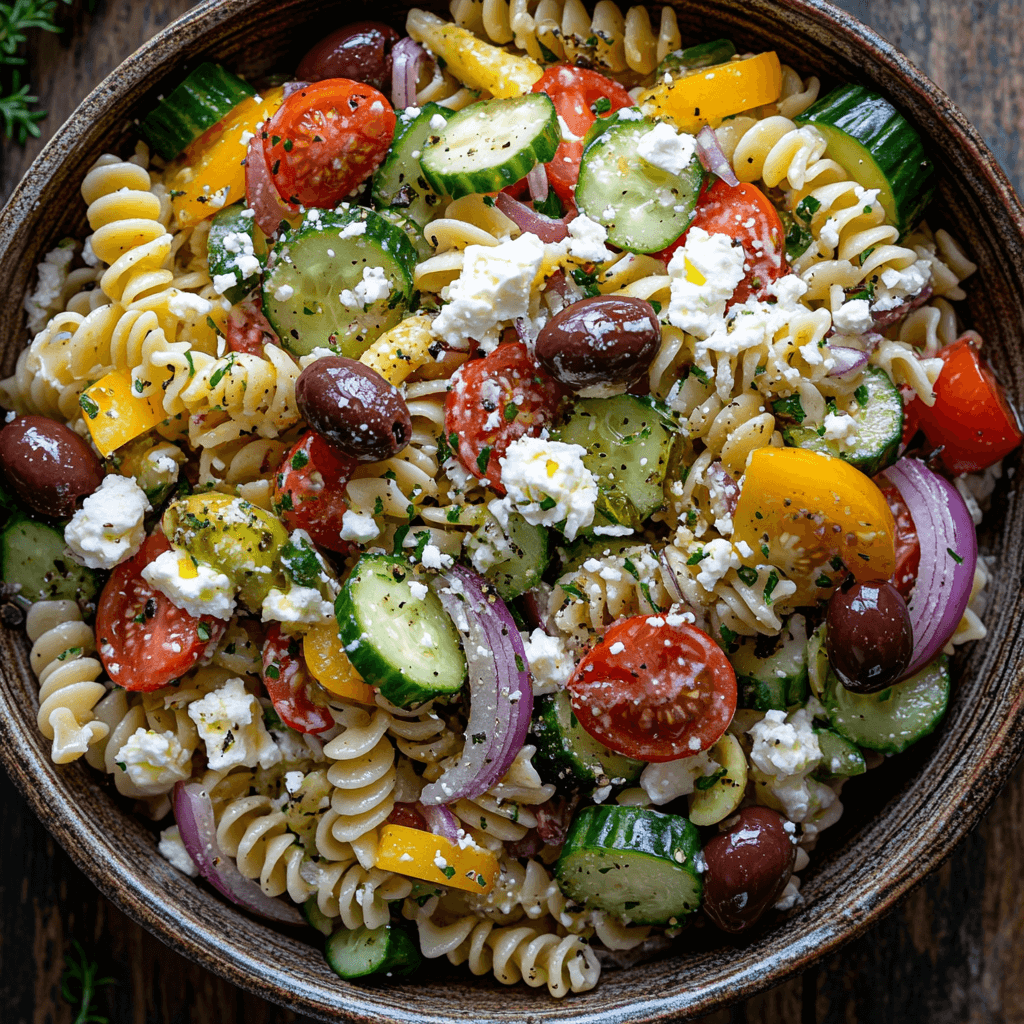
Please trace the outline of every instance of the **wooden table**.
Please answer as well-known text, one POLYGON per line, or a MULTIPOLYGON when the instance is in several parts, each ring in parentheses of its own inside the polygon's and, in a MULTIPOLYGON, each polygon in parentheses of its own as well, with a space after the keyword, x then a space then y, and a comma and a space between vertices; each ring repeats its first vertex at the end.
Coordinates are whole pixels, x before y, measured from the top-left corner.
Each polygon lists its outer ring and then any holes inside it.
MULTIPOLYGON (((903 906, 863 938, 802 976, 744 1004, 706 1019, 706 1024, 838 1024, 841 1020, 853 1024, 992 1024, 1024 1020, 1024 770, 1019 769, 981 826, 903 906)), ((115 1024, 283 1024, 303 1019, 243 992, 171 952, 101 897, 39 824, 4 776, 0 785, 0 1018, 6 1024, 73 1021, 59 994, 63 955, 72 939, 80 940, 117 984, 102 994, 97 1008, 115 1024)), ((1024 179, 1024 161, 1019 134, 1024 122, 1024 33, 1021 0, 989 0, 972 4, 949 0, 840 1, 840 5, 867 22, 906 53, 955 99, 990 143, 1019 190, 1024 179)), ((29 52, 32 80, 51 116, 42 125, 44 138, 54 131, 89 89, 150 36, 192 5, 189 0, 100 0, 92 14, 81 0, 70 10, 61 9, 63 36, 37 38, 29 52)), ((23 150, 7 145, 1 155, 0 198, 8 195, 40 147, 36 141, 23 150)))

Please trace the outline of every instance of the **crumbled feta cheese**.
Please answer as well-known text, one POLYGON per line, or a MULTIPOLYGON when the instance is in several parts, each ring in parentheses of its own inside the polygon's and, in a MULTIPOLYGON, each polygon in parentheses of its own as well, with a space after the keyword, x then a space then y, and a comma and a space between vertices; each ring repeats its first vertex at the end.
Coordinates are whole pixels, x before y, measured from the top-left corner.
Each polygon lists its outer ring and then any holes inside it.
POLYGON ((639 139, 637 151, 641 158, 656 167, 676 176, 680 175, 693 158, 695 151, 695 142, 693 136, 677 133, 667 122, 660 122, 639 139))
POLYGON ((378 537, 380 531, 372 516, 364 515, 349 509, 344 512, 342 519, 341 539, 355 542, 361 544, 367 544, 378 537))
POLYGON ((345 289, 339 294, 339 301, 348 308, 352 309, 365 310, 369 305, 385 299, 391 294, 391 284, 382 267, 363 267, 362 278, 355 286, 353 290, 345 289))
POLYGON ((292 586, 286 593, 276 588, 272 588, 265 599, 262 608, 262 622, 277 621, 286 624, 329 624, 334 621, 333 607, 330 602, 324 600, 318 590, 303 586, 292 586))
POLYGON ((184 320, 197 320, 209 315, 213 308, 212 303, 207 299, 189 292, 175 291, 168 300, 167 306, 170 313, 174 316, 184 320))
POLYGON ((161 831, 157 849, 159 854, 165 858, 173 867, 190 877, 197 877, 199 873, 197 867, 185 847, 181 838, 179 828, 175 825, 161 831))
POLYGON ((235 607, 235 587, 227 575, 202 563, 194 564, 189 556, 170 549, 162 553, 142 570, 143 578, 168 598, 171 603, 197 617, 206 615, 225 620, 230 619, 235 607))
POLYGON ((339 239, 347 239, 357 237, 365 234, 367 225, 365 221, 353 221, 345 226, 339 233, 339 239))
POLYGON ((278 301, 286 301, 292 298, 294 291, 293 285, 285 284, 281 284, 274 290, 274 298, 278 301))
POLYGON ((44 256, 43 261, 37 265, 38 280, 35 290, 24 298, 24 308, 28 315, 28 326, 31 333, 35 334, 42 330, 51 316, 63 307, 63 291, 74 255, 74 244, 69 240, 65 240, 44 256))
POLYGON ((424 583, 417 581, 410 581, 409 586, 410 592, 414 600, 418 600, 421 601, 425 599, 428 593, 428 587, 424 583))
POLYGON ((86 498, 81 509, 77 511, 65 528, 65 541, 76 560, 91 568, 110 569, 136 553, 145 539, 144 515, 151 507, 144 492, 137 484, 134 478, 111 474, 104 478, 99 489, 86 498))
POLYGON ((927 260, 921 258, 902 272, 891 267, 883 271, 875 293, 875 298, 871 305, 872 310, 882 312, 894 309, 908 299, 917 295, 931 282, 931 266, 927 260))
POLYGON ((499 461, 502 468, 502 480, 512 505, 531 524, 553 527, 564 522, 562 531, 569 541, 593 521, 598 490, 595 479, 581 459, 587 452, 582 446, 525 436, 513 442, 499 461))
POLYGON ((581 213, 568 224, 569 241, 568 250, 571 255, 582 260, 599 263, 612 259, 614 254, 606 248, 607 231, 603 225, 581 213))
POLYGON ((855 418, 845 413, 838 414, 830 412, 825 415, 824 424, 825 431, 823 435, 823 439, 838 442, 840 449, 846 450, 855 446, 859 432, 859 427, 855 418))
POLYGON ((769 710, 763 719, 753 725, 748 731, 754 743, 749 759, 763 774, 780 778, 788 776, 804 774, 818 765, 822 756, 817 737, 813 729, 811 712, 806 708, 801 708, 788 716, 784 710, 769 710))
POLYGON ((445 117, 440 114, 434 114, 431 118, 429 124, 430 129, 435 132, 439 131, 444 128, 447 122, 445 117))
POLYGON ((191 753, 183 748, 174 732, 158 732, 139 727, 117 751, 114 758, 115 764, 128 775, 129 780, 142 796, 154 796, 167 793, 176 782, 189 778, 191 771, 191 753))
POLYGON ((534 695, 538 696, 563 689, 571 676, 574 668, 574 662, 571 654, 562 638, 547 635, 541 628, 536 628, 528 637, 524 637, 526 659, 530 669, 534 695))
POLYGON ((290 771, 285 773, 284 778, 285 788, 289 794, 295 794, 301 787, 305 777, 304 773, 300 771, 290 771))
POLYGON ((704 556, 700 563, 700 571, 697 575, 697 581, 706 591, 713 591, 718 582, 724 577, 731 568, 738 568, 741 563, 740 557, 730 542, 720 538, 715 538, 702 548, 704 556))
POLYGON ((832 313, 833 326, 838 330, 851 335, 859 335, 871 330, 873 323, 868 299, 852 299, 845 302, 832 313))
POLYGON ((486 518, 482 526, 467 537, 464 543, 464 548, 476 570, 481 573, 485 573, 494 566, 513 557, 513 549, 506 533, 510 504, 507 498, 492 500, 488 505, 486 518))
POLYGON ((189 705, 187 710, 206 746, 209 767, 215 770, 229 769, 238 766, 269 768, 281 761, 283 755, 264 726, 261 704, 256 697, 247 691, 242 679, 236 677, 227 680, 221 687, 189 705))
POLYGON ((679 797, 693 793, 697 779, 714 774, 719 767, 706 750, 690 756, 667 762, 649 764, 643 771, 640 778, 640 785, 652 803, 658 805, 666 804, 679 797))
POLYGON ((686 241, 674 254, 668 265, 670 280, 669 320, 671 324, 700 338, 706 338, 715 330, 723 326, 726 305, 744 275, 745 254, 742 246, 734 245, 729 235, 709 233, 694 225, 687 234, 686 241))
POLYGON ((427 543, 424 548, 421 557, 422 564, 425 568, 440 569, 452 564, 453 559, 448 555, 443 554, 436 545, 427 543))

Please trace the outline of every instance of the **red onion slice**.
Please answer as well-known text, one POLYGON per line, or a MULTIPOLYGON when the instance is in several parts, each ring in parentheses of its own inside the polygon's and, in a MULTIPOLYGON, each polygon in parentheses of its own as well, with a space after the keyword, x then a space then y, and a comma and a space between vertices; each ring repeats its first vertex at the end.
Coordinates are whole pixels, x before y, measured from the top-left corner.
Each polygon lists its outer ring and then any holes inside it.
POLYGON ((830 346, 829 349, 835 364, 827 375, 831 377, 846 377, 863 368, 868 363, 868 353, 857 349, 843 346, 830 346))
POLYGON ((739 186, 739 181, 730 162, 723 152, 714 131, 709 125, 705 125, 696 136, 696 149, 698 157, 703 167, 708 171, 716 175, 732 187, 739 186))
POLYGON ((530 192, 532 201, 542 201, 548 196, 549 190, 549 184, 544 164, 536 164, 527 175, 526 179, 530 192))
POLYGON ((469 670, 470 710, 466 730, 466 742, 459 763, 421 791, 421 802, 425 805, 438 805, 478 796, 489 789, 505 775, 523 745, 529 728, 533 705, 533 696, 523 643, 516 625, 504 603, 477 573, 463 566, 456 566, 440 578, 447 586, 437 582, 433 587, 461 636, 469 670))
POLYGON ((565 219, 553 219, 536 212, 502 191, 495 194, 495 204, 502 214, 510 219, 524 232, 534 233, 542 242, 559 242, 568 237, 568 228, 565 219))
POLYGON ((310 84, 308 81, 288 81, 282 86, 283 92, 283 98, 286 99, 294 93, 304 88, 310 84))
POLYGON ((197 782, 179 782, 174 786, 173 799, 174 813, 183 844, 202 876, 229 900, 258 915, 284 924, 301 925, 305 922, 297 910, 278 899, 266 895, 258 883, 241 875, 232 859, 222 852, 217 842, 215 817, 211 800, 206 790, 197 782))
POLYGON ((416 41, 409 37, 405 37, 395 44, 391 51, 392 65, 392 100, 395 108, 404 108, 414 104, 420 63, 426 57, 426 53, 416 41))
POLYGON ((913 631, 914 647, 911 663, 903 677, 910 676, 927 664, 947 643, 958 625, 969 602, 977 560, 977 544, 974 524, 964 500, 955 487, 919 460, 903 458, 882 474, 897 487, 911 514, 920 544, 920 560, 917 579, 908 602, 913 631))
POLYGON ((249 142, 248 146, 245 171, 246 185, 246 205, 253 210, 256 223, 266 236, 276 235, 282 221, 294 217, 299 209, 283 201, 272 178, 266 159, 260 135, 258 132, 249 142))
POLYGON ((443 837, 453 843, 458 843, 459 822, 449 808, 445 805, 428 805, 420 802, 417 806, 433 834, 443 837))

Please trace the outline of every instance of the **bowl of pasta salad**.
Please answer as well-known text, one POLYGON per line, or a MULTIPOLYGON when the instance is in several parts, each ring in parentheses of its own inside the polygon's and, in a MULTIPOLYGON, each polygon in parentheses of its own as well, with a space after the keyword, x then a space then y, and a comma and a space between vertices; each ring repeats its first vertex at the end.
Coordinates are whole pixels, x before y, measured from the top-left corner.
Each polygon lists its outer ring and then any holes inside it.
POLYGON ((825 4, 753 2, 586 9, 576 0, 453 0, 451 10, 324 3, 204 2, 128 60, 56 134, 0 216, 0 265, 11 301, 0 311, 5 363, 0 388, 0 560, 4 715, 0 756, 49 828, 103 891, 172 946, 245 987, 321 1019, 650 1021, 705 1013, 784 978, 862 932, 941 862, 984 812, 1021 752, 1023 509, 1013 478, 1021 448, 1024 211, 978 135, 934 85, 866 28, 825 4))

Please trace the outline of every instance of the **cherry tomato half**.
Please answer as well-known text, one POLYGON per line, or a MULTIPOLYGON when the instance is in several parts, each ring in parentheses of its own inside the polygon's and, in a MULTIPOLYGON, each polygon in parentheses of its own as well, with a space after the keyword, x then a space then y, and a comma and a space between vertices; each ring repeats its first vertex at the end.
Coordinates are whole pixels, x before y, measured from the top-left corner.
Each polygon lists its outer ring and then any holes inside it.
POLYGON ((396 802, 386 821, 391 824, 395 824, 428 832, 430 831, 426 821, 414 803, 404 803, 396 802))
POLYGON ((940 457, 944 466, 953 474, 980 471, 996 463, 1021 444, 1022 433, 1019 419, 1007 400, 1004 390, 988 365, 981 357, 969 334, 938 352, 945 363, 934 385, 935 403, 930 407, 919 401, 914 403, 921 428, 930 443, 944 448, 940 457))
POLYGON ((143 568, 171 547, 165 536, 158 532, 147 538, 137 554, 114 569, 100 597, 96 622, 97 641, 100 657, 111 680, 129 691, 148 692, 159 688, 182 676, 194 666, 211 644, 217 644, 224 632, 227 623, 209 616, 195 617, 174 605, 141 576, 143 568))
POLYGON ((500 460, 512 442, 525 435, 535 436, 554 420, 562 389, 533 358, 521 342, 500 344, 490 355, 466 362, 453 378, 454 383, 446 398, 445 411, 445 433, 464 468, 478 478, 486 477, 495 491, 502 494, 500 460))
POLYGON ((285 725, 301 733, 312 734, 323 732, 336 725, 327 705, 327 694, 313 678, 309 672, 302 654, 301 638, 288 636, 276 622, 268 629, 262 652, 264 686, 277 714, 285 725))
POLYGON ((344 515, 348 508, 345 498, 345 486, 356 465, 354 460, 343 457, 314 432, 310 431, 286 454, 274 476, 273 509, 290 530, 304 529, 315 543, 332 551, 346 553, 351 545, 340 537, 344 515))
POLYGON ((908 600, 916 582, 920 559, 920 546, 915 525, 908 506, 896 486, 883 477, 875 478, 892 512, 895 523, 894 540, 896 567, 890 580, 906 602, 908 600))
MULTIPOLYGON (((699 197, 691 228, 697 226, 712 234, 725 234, 743 246, 746 256, 747 275, 738 284, 729 305, 742 303, 752 296, 762 301, 771 297, 766 286, 785 274, 788 268, 785 256, 785 234, 777 212, 766 196, 754 184, 742 183, 734 187, 719 178, 699 197)), ((651 254, 667 263, 675 252, 685 241, 689 229, 681 238, 661 252, 651 254)))
POLYGON ((553 159, 546 167, 549 184, 563 202, 572 201, 578 177, 583 148, 582 139, 598 117, 632 105, 633 101, 622 86, 592 70, 566 65, 560 65, 548 69, 532 88, 535 93, 543 92, 549 96, 566 127, 578 140, 562 140, 553 159))
POLYGON ((638 615, 613 624, 595 647, 584 657, 568 685, 573 711, 588 733, 614 751, 648 762, 664 762, 688 756, 711 747, 725 732, 737 707, 736 673, 718 645, 706 633, 687 623, 671 624, 665 618, 638 615))
POLYGON ((265 344, 278 344, 279 339, 262 312, 262 300, 257 293, 246 298, 232 308, 227 318, 226 339, 228 348, 232 351, 263 357, 265 344))
POLYGON ((332 208, 373 172, 383 159, 393 138, 396 121, 393 109, 382 93, 368 85, 337 77, 309 85, 291 94, 261 131, 268 166, 279 193, 285 201, 311 207, 332 208))

